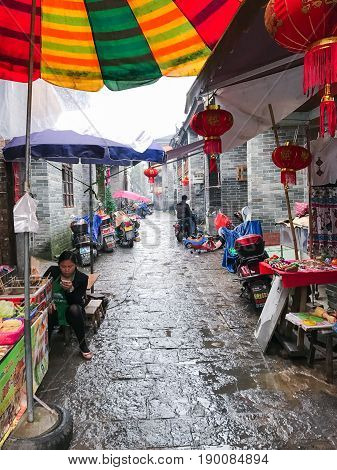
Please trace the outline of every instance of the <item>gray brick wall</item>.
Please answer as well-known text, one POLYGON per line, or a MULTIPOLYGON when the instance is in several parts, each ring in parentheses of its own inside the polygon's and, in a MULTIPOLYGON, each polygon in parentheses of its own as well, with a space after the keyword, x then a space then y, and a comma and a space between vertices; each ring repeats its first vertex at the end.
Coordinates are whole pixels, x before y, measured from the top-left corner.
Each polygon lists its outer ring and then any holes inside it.
POLYGON ((248 192, 247 181, 237 181, 237 167, 243 165, 247 165, 247 144, 245 144, 221 155, 220 162, 221 192, 221 204, 223 212, 229 216, 233 221, 233 214, 241 209, 248 204, 248 192))
MULTIPOLYGON (((275 166, 271 158, 272 153, 275 148, 274 132, 271 130, 248 141, 247 146, 248 193, 248 203, 252 210, 253 217, 262 221, 264 232, 276 232, 279 230, 275 226, 275 219, 287 218, 287 211, 283 186, 280 182, 280 169, 275 166)), ((289 193, 292 207, 294 206, 294 202, 307 200, 306 178, 307 170, 297 171, 297 185, 290 188, 289 193)), ((292 140, 295 133, 295 128, 281 127, 279 131, 280 142, 283 144, 288 140, 292 140)), ((299 134, 297 143, 303 146, 305 141, 304 134, 304 130, 302 129, 299 134)))
MULTIPOLYGON (((38 256, 49 258, 59 255, 62 251, 71 247, 71 235, 70 224, 72 215, 82 215, 88 213, 89 203, 89 194, 83 192, 88 188, 80 182, 89 183, 89 165, 73 165, 74 187, 74 207, 70 208, 63 207, 63 196, 61 164, 53 163, 54 167, 45 162, 41 161, 32 163, 32 180, 31 184, 32 192, 36 195, 38 202, 37 216, 40 224, 38 233, 34 235, 33 246, 33 253, 38 256)), ((93 181, 95 181, 95 167, 93 164, 93 181)), ((94 200, 94 209, 97 201, 94 200)))

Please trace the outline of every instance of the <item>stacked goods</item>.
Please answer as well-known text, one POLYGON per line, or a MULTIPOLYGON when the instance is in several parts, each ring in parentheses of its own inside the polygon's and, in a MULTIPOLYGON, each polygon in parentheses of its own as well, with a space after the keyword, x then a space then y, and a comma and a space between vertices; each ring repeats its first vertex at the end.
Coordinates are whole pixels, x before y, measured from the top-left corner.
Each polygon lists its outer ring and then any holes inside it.
POLYGON ((299 269, 299 263, 290 261, 283 258, 279 258, 277 255, 273 255, 272 257, 265 260, 272 268, 280 271, 291 272, 297 272, 299 269))
POLYGON ((16 319, 0 319, 0 346, 15 344, 21 337, 24 329, 24 325, 23 321, 16 319))
POLYGON ((337 322, 337 311, 333 311, 328 313, 324 308, 320 307, 316 307, 311 313, 314 317, 317 317, 322 318, 326 320, 330 323, 332 324, 337 322))

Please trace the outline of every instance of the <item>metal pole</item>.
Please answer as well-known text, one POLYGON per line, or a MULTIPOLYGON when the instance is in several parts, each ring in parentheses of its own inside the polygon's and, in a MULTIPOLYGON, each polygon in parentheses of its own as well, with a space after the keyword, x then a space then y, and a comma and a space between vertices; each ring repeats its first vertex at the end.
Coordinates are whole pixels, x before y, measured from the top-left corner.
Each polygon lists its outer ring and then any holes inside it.
MULTIPOLYGON (((27 419, 30 423, 34 421, 33 398, 33 379, 32 356, 31 330, 30 309, 30 236, 29 232, 24 232, 24 291, 25 309, 24 332, 25 354, 26 385, 27 405, 27 419)), ((26 131, 25 154, 25 176, 24 191, 30 193, 30 173, 31 157, 30 138, 32 110, 32 88, 34 64, 35 21, 36 17, 36 0, 32 0, 32 5, 30 29, 30 43, 29 54, 28 77, 27 111, 26 118, 26 131)))
MULTIPOLYGON (((309 214, 309 244, 308 242, 309 248, 309 257, 312 258, 313 256, 313 229, 312 208, 312 178, 311 165, 309 165, 308 168, 307 176, 308 182, 308 192, 309 214)), ((309 127, 307 127, 306 132, 307 148, 309 152, 311 151, 310 144, 310 131, 309 127)), ((313 298, 314 300, 314 295, 313 298)))
MULTIPOLYGON (((94 270, 94 264, 93 243, 93 198, 92 177, 92 164, 90 164, 89 167, 89 187, 90 185, 89 194, 89 214, 90 236, 90 273, 93 274, 94 270)), ((91 290, 92 290, 93 293, 93 287, 91 290)))

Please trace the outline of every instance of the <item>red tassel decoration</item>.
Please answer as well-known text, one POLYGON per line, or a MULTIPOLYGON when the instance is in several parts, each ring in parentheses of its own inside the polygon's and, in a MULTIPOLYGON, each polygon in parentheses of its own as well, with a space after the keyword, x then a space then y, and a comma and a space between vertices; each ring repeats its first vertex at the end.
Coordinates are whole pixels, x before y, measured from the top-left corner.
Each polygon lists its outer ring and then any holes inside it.
POLYGON ((210 160, 209 169, 210 173, 218 173, 217 162, 215 155, 211 155, 210 160))
POLYGON ((281 170, 281 183, 286 186, 292 185, 296 185, 296 171, 291 169, 289 169, 285 168, 281 170))
POLYGON ((213 137, 209 138, 205 138, 204 148, 204 152, 208 155, 220 154, 222 151, 221 139, 217 137, 213 137))
POLYGON ((333 137, 335 137, 336 129, 336 122, 337 118, 336 113, 336 106, 334 98, 330 95, 328 89, 327 91, 328 86, 326 86, 326 93, 321 102, 320 107, 320 136, 324 138, 326 126, 326 116, 327 120, 329 134, 333 137))
POLYGON ((336 37, 331 37, 317 42, 306 52, 304 60, 304 82, 303 84, 305 93, 313 92, 314 88, 318 86, 337 82, 337 42, 336 37))

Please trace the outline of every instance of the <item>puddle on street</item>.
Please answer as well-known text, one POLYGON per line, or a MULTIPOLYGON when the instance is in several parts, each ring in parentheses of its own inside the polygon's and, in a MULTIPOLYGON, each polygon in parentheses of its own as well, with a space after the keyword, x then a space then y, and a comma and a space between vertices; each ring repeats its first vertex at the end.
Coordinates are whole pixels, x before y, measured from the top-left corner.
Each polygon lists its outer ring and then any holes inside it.
POLYGON ((222 341, 204 341, 203 344, 204 348, 207 349, 218 348, 222 348, 224 346, 224 342, 222 341))

